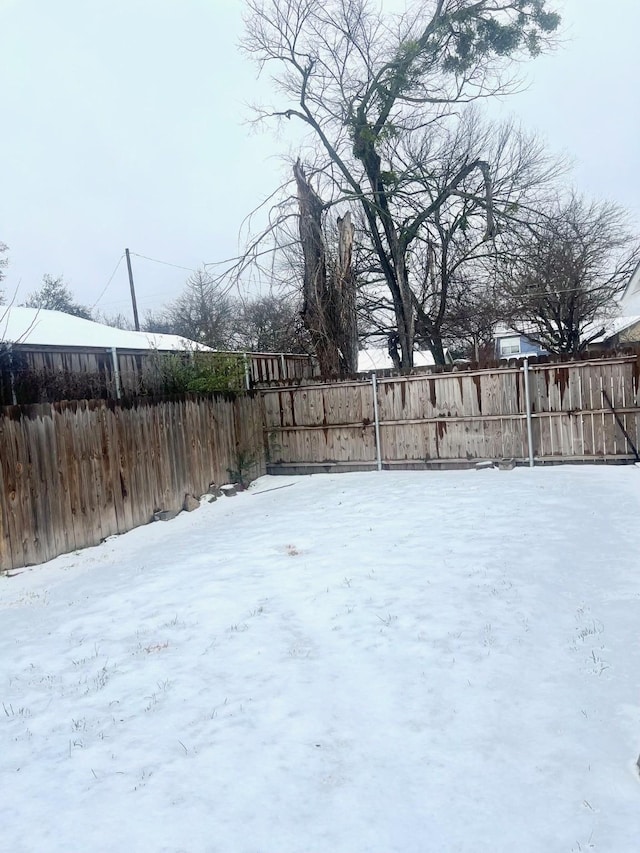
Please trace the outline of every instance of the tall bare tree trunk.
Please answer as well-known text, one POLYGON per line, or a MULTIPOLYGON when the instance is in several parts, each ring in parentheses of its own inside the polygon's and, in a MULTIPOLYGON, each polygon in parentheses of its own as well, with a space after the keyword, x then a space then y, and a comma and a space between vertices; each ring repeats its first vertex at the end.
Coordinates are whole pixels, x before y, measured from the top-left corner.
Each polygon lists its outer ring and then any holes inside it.
POLYGON ((297 186, 300 217, 299 230, 304 260, 303 304, 302 315, 305 326, 309 330, 322 375, 339 375, 357 371, 358 344, 356 312, 356 289, 352 266, 352 259, 354 228, 349 214, 338 220, 339 241, 337 262, 328 269, 326 245, 322 224, 323 203, 308 182, 299 160, 292 168, 297 186))
POLYGON ((338 260, 332 277, 331 288, 335 297, 331 300, 335 307, 337 340, 340 355, 341 371, 345 373, 356 373, 358 368, 358 340, 356 302, 356 282, 352 264, 353 244, 355 229, 351 221, 350 213, 348 211, 343 218, 338 217, 338 260))

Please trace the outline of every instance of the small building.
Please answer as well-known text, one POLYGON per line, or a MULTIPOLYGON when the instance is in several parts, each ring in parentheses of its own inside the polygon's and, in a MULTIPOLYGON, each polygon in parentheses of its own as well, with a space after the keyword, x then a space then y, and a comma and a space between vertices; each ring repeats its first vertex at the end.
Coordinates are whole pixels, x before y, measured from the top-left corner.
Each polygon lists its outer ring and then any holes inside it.
MULTIPOLYGON (((627 316, 617 316, 590 324, 583 329, 582 340, 589 340, 586 350, 598 350, 611 349, 628 344, 640 342, 640 313, 627 316)), ((520 358, 527 356, 536 356, 545 355, 549 352, 530 340, 525 335, 509 329, 505 326, 501 326, 496 330, 495 341, 495 350, 497 359, 520 358)))
POLYGON ((191 340, 174 335, 124 330, 58 311, 36 308, 8 306, 0 308, 0 341, 23 347, 41 347, 112 348, 141 351, 148 350, 171 351, 199 350, 206 351, 210 348, 191 340))
POLYGON ((494 339, 495 343, 495 354, 498 359, 519 358, 527 356, 536 356, 548 354, 545 349, 531 340, 525 335, 510 328, 505 324, 499 324, 496 328, 494 339))

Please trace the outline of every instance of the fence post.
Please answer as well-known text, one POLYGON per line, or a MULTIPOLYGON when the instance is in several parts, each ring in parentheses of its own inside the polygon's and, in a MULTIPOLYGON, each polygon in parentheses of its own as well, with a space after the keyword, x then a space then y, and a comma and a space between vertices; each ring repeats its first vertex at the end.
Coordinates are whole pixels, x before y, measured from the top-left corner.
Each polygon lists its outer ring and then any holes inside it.
POLYGON ((382 465, 380 439, 380 430, 378 405, 377 384, 377 377, 375 371, 372 375, 373 404, 374 414, 375 434, 377 463, 377 470, 382 471, 382 465))
POLYGON ((246 389, 248 392, 251 388, 251 379, 248 359, 248 355, 246 352, 243 355, 244 361, 244 365, 245 381, 246 389))
POLYGON ((122 395, 120 376, 119 365, 117 351, 117 347, 112 347, 111 350, 112 359, 115 385, 116 399, 121 399, 122 395))
POLYGON ((11 342, 8 346, 8 354, 9 372, 10 386, 12 401, 12 405, 17 405, 17 397, 15 387, 14 362, 13 357, 13 348, 11 342))
POLYGON ((528 358, 525 357, 522 370, 524 374, 525 397, 528 445, 529 459, 529 467, 534 467, 534 454, 532 430, 531 403, 529 376, 529 367, 528 358))
POLYGON ((286 365, 286 361, 284 353, 280 353, 281 371, 281 380, 285 380, 288 378, 287 373, 286 365))

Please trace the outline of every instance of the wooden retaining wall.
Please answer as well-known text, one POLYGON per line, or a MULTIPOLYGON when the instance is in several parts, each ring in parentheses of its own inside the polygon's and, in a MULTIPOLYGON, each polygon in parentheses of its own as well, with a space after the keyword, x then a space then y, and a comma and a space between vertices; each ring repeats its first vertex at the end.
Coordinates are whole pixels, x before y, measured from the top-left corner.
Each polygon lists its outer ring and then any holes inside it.
MULTIPOLYGON (((434 467, 466 463, 472 460, 512 458, 522 462, 528 460, 527 418, 523 368, 519 364, 505 368, 378 378, 377 383, 381 459, 385 467, 434 467)), ((636 457, 620 423, 637 449, 640 445, 640 356, 629 356, 554 364, 534 364, 529 367, 533 449, 536 461, 633 461, 636 457), (605 396, 618 412, 619 424, 605 396)), ((313 383, 263 389, 269 473, 305 472, 338 468, 349 470, 375 467, 377 458, 373 385, 369 378, 341 382, 313 383)))
POLYGON ((201 495, 212 481, 221 484, 230 481, 229 469, 237 469, 238 451, 254 459, 252 477, 264 474, 262 405, 259 396, 248 395, 233 399, 221 397, 142 401, 123 406, 111 401, 83 401, 5 408, 0 410, 0 570, 39 563, 71 550, 93 545, 113 534, 122 533, 152 520, 154 511, 180 509, 186 493, 201 495))

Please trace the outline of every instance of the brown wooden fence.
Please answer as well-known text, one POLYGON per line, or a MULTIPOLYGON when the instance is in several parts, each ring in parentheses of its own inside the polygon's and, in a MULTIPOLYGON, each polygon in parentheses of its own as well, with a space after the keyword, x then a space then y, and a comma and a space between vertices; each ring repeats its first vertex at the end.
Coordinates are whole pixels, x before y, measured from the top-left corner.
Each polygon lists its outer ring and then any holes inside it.
POLYGON ((519 364, 497 369, 323 382, 304 379, 297 384, 269 388, 233 399, 224 397, 165 400, 137 400, 127 405, 99 400, 0 408, 0 570, 34 564, 71 550, 96 544, 108 536, 149 522, 157 509, 180 509, 186 493, 200 495, 211 481, 227 483, 241 456, 254 462, 252 474, 297 472, 384 467, 424 467, 461 464, 480 459, 514 458, 526 463, 530 449, 536 461, 633 461, 640 446, 640 355, 556 364, 533 364, 525 373, 519 364))
MULTIPOLYGON (((376 399, 381 461, 384 467, 434 467, 485 459, 513 458, 524 463, 529 457, 525 376, 521 364, 505 368, 378 378, 376 394, 371 379, 326 383, 312 383, 264 389, 265 427, 270 473, 303 472, 318 470, 371 468, 377 466, 376 399)), ((533 455, 538 462, 570 461, 624 461, 636 459, 632 446, 640 447, 640 355, 598 360, 530 365, 528 371, 533 455)))
POLYGON ((38 563, 74 549, 94 545, 111 534, 122 533, 151 520, 156 509, 180 509, 186 493, 201 495, 212 481, 223 484, 230 481, 229 469, 237 470, 239 453, 253 462, 253 477, 264 473, 263 427, 260 397, 249 395, 233 399, 221 397, 139 402, 124 406, 110 401, 85 401, 4 408, 0 412, 0 570, 38 563))
MULTIPOLYGON (((190 352, 51 346, 16 343, 6 347, 0 354, 0 405, 90 398, 115 399, 146 394, 162 395, 167 392, 161 367, 163 357, 190 359, 190 352)), ((224 362, 234 359, 238 361, 238 383, 240 388, 252 388, 262 383, 286 380, 297 380, 317 376, 318 368, 316 360, 305 354, 217 352, 209 354, 212 359, 218 358, 224 362)))

